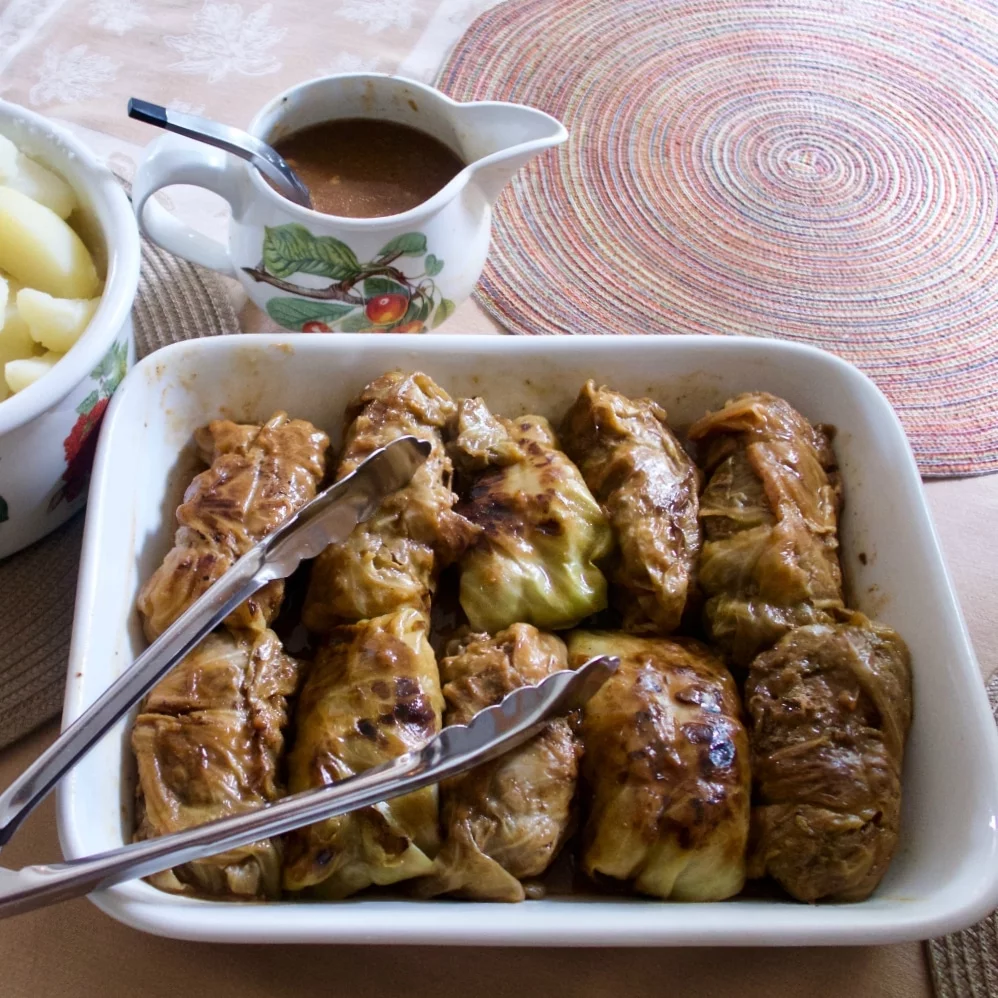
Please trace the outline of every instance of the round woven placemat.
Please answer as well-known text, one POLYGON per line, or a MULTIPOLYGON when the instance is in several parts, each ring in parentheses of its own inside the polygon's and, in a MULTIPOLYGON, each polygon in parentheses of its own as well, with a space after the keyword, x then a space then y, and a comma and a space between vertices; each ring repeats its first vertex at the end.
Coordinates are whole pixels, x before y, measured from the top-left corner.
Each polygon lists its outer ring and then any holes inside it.
POLYGON ((572 133, 567 147, 527 166, 497 206, 493 248, 478 295, 485 308, 511 331, 527 333, 711 333, 774 336, 812 344, 839 354, 870 374, 897 407, 925 475, 975 474, 998 470, 998 9, 993 3, 795 0, 776 3, 745 0, 511 0, 481 15, 459 43, 440 75, 440 88, 459 100, 498 99, 532 104, 560 117, 572 133))

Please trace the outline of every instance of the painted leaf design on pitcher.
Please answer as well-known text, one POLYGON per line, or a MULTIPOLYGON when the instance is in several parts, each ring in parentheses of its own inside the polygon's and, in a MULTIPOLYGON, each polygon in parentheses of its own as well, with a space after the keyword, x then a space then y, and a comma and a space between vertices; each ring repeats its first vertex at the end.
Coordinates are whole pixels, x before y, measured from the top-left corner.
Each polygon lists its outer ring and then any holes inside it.
POLYGON ((289 297, 273 298, 268 302, 267 310, 273 320, 285 328, 300 330, 306 323, 317 322, 331 324, 354 311, 354 306, 343 303, 311 301, 289 297))
POLYGON ((360 264, 352 250, 342 241, 329 236, 315 237, 301 224, 291 223, 277 227, 266 228, 263 255, 263 263, 266 270, 275 276, 285 278, 297 273, 303 273, 322 276, 341 281, 357 274, 360 270, 360 264))
POLYGON ((426 235, 418 232, 404 233, 387 242, 373 259, 362 263, 347 244, 331 236, 317 236, 297 222, 266 228, 261 262, 257 268, 243 268, 256 282, 269 284, 291 295, 270 298, 266 307, 271 319, 285 328, 306 332, 424 332, 428 323, 435 328, 453 313, 455 305, 441 293, 434 279, 444 268, 444 261, 428 251, 426 235), (330 283, 324 288, 304 287, 289 280, 297 273, 329 278, 330 283), (403 272, 397 260, 422 258, 421 273, 403 272))
POLYGON ((427 240, 422 233, 407 233, 399 236, 389 242, 380 252, 379 257, 416 256, 421 256, 426 253, 427 240))

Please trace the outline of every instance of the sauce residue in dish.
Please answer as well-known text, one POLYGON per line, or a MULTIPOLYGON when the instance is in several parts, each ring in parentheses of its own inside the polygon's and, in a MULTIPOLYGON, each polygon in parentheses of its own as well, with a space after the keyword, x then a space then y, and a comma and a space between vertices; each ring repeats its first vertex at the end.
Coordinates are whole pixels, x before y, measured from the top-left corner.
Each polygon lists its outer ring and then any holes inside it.
POLYGON ((333 119, 296 132, 275 142, 274 147, 292 167, 309 190, 315 210, 326 214, 358 218, 374 218, 401 213, 417 206, 433 196, 464 168, 465 164, 441 141, 419 129, 389 121, 361 118, 333 119))

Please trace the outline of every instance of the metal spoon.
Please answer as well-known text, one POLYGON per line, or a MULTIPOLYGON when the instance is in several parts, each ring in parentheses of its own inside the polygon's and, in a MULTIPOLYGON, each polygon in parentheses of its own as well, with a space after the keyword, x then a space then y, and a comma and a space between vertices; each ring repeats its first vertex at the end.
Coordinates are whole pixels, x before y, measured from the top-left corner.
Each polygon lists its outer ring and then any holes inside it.
POLYGON ((167 110, 165 107, 132 97, 128 103, 128 114, 131 118, 148 123, 216 147, 247 160, 269 179, 284 197, 311 210, 312 204, 308 190, 285 160, 271 146, 247 132, 199 116, 167 110))

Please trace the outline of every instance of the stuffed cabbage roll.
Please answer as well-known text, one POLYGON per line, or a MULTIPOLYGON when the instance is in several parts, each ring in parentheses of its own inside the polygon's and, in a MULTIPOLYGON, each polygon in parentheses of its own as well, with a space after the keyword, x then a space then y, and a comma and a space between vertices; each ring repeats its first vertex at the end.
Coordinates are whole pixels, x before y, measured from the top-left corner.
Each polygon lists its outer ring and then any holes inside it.
POLYGON ((722 900, 743 888, 750 801, 749 751, 735 683, 724 666, 705 646, 689 639, 648 639, 620 633, 579 631, 568 636, 570 665, 577 666, 595 655, 618 655, 621 667, 584 707, 582 775, 592 794, 583 839, 582 867, 590 877, 604 876, 631 882, 638 891, 663 898, 688 901, 722 900))
MULTIPOLYGON (((173 549, 142 589, 137 602, 147 639, 152 641, 237 560, 314 497, 324 475, 328 437, 310 423, 278 412, 265 425, 237 424, 228 420, 217 420, 196 432, 195 438, 201 458, 211 467, 194 477, 176 514, 179 525, 173 549)), ((228 617, 225 624, 234 629, 262 629, 275 618, 283 597, 284 581, 272 581, 228 617)))
POLYGON ((481 399, 466 399, 460 403, 454 452, 462 469, 474 472, 466 499, 457 508, 482 531, 461 560, 460 602, 474 630, 493 633, 520 621, 551 630, 568 628, 607 606, 607 582, 596 563, 612 551, 613 539, 609 524, 576 467, 561 450, 547 419, 530 415, 508 420, 492 416, 481 399))
MULTIPOLYGON (((333 630, 318 653, 298 702, 295 745, 289 755, 289 789, 295 793, 341 780, 424 745, 440 728, 442 698, 436 661, 428 639, 428 619, 417 610, 407 609, 333 630)), ((439 845, 437 790, 434 786, 292 832, 288 837, 283 882, 288 890, 311 888, 314 895, 329 899, 340 899, 372 885, 388 885, 429 872, 439 845)))
MULTIPOLYGON (((287 698, 296 691, 300 665, 283 651, 278 637, 271 631, 234 635, 222 630, 210 635, 150 692, 135 722, 131 739, 138 770, 136 841, 156 837, 256 808, 283 795, 278 776, 284 729, 288 721, 287 698)), ((280 840, 267 839, 149 877, 149 882, 167 891, 248 899, 280 897, 280 840)))
POLYGON ((616 536, 620 552, 612 575, 616 599, 622 612, 624 629, 630 632, 668 634, 678 628, 689 598, 695 593, 695 576, 701 540, 698 512, 699 471, 668 427, 665 410, 649 399, 631 399, 588 380, 563 421, 562 438, 566 452, 577 465, 591 491, 603 507, 616 536))
POLYGON ((912 713, 910 658, 899 634, 856 613, 845 623, 811 625, 789 632, 773 649, 758 656, 751 665, 745 689, 757 802, 753 809, 750 877, 769 874, 799 901, 861 901, 869 896, 885 874, 897 843, 900 815, 902 761, 912 713))
MULTIPOLYGON (((446 893, 479 900, 520 902, 526 898, 521 880, 542 875, 556 856, 568 835, 581 746, 567 719, 558 718, 531 741, 493 761, 441 784, 441 821, 445 838, 431 875, 416 885, 417 893, 425 897, 446 893)), ((521 685, 536 684, 553 672, 568 668, 564 642, 527 624, 516 624, 493 637, 475 633, 452 643, 451 654, 440 662, 446 724, 467 724, 477 712, 496 703, 521 685)))
POLYGON ((427 613, 440 570, 457 559, 477 531, 452 509, 457 498, 451 490, 453 467, 443 443, 442 430, 456 414, 455 402, 425 374, 394 372, 382 376, 367 386, 348 409, 345 449, 338 471, 339 478, 354 470, 370 453, 402 435, 411 434, 431 442, 433 450, 407 486, 386 498, 373 518, 357 526, 345 542, 328 547, 315 561, 302 619, 310 630, 325 633, 339 623, 367 619, 407 606, 427 613))
POLYGON ((737 396, 690 427, 689 437, 701 443, 709 480, 700 500, 700 515, 706 538, 701 552, 699 582, 706 596, 705 617, 711 636, 735 664, 747 666, 758 652, 771 646, 792 628, 832 620, 832 611, 843 606, 837 534, 840 491, 830 439, 822 427, 814 427, 785 401, 762 392, 737 396))

